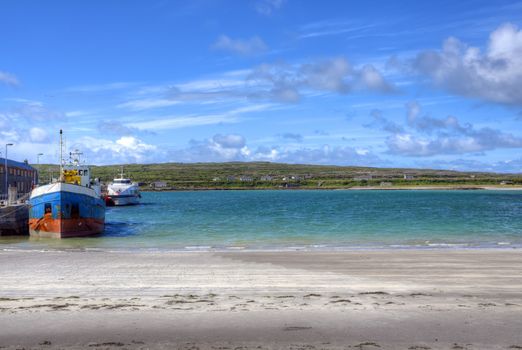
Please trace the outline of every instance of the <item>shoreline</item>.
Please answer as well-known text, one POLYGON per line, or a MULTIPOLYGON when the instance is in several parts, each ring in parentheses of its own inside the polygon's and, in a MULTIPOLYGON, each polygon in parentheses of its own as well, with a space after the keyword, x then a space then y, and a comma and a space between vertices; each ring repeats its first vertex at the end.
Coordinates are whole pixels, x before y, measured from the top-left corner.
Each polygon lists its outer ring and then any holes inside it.
POLYGON ((389 253, 398 252, 431 252, 478 251, 501 251, 522 250, 522 243, 499 242, 488 245, 474 245, 462 243, 435 243, 423 245, 400 245, 388 246, 384 245, 366 246, 329 246, 325 244, 299 245, 276 247, 269 247, 225 246, 221 247, 213 246, 187 246, 183 248, 137 247, 107 247, 85 246, 66 246, 68 239, 63 240, 45 239, 49 243, 61 243, 65 246, 45 246, 43 242, 41 246, 18 247, 18 244, 29 242, 35 238, 16 236, 5 236, 0 238, 0 252, 39 252, 43 253, 52 252, 91 252, 114 253, 127 253, 131 254, 150 253, 166 254, 189 253, 217 254, 222 253, 295 253, 346 253, 369 252, 385 252, 389 253), (1 243, 8 245, 12 246, 3 246, 1 243))
POLYGON ((244 349, 345 349, 349 347, 356 349, 504 349, 522 347, 522 318, 522 249, 440 250, 408 250, 329 252, 137 252, 132 253, 93 251, 30 252, 0 251, 0 273, 2 280, 0 291, 0 346, 10 349, 24 348, 69 349, 197 349, 233 349, 240 346, 244 349))
POLYGON ((246 187, 222 188, 190 188, 168 189, 157 190, 145 189, 140 189, 140 192, 150 193, 173 192, 187 192, 210 191, 358 191, 362 190, 377 191, 398 191, 402 190, 409 191, 428 191, 432 190, 451 191, 471 191, 480 190, 517 191, 522 191, 522 186, 512 186, 508 187, 499 185, 500 186, 484 185, 470 186, 460 185, 450 186, 446 185, 436 186, 426 186, 421 185, 417 186, 394 186, 390 187, 372 186, 336 187, 319 188, 315 187, 294 187, 286 188, 271 187, 267 188, 255 187, 244 188, 246 187))

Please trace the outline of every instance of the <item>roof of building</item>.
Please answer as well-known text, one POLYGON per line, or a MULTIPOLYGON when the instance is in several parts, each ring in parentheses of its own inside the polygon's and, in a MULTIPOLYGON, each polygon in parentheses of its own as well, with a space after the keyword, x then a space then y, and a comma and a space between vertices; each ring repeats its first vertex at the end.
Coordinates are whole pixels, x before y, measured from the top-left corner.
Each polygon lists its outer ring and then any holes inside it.
MULTIPOLYGON (((35 168, 24 162, 19 162, 9 159, 7 159, 7 166, 10 167, 14 167, 21 168, 27 170, 35 171, 35 168)), ((3 167, 5 163, 5 158, 1 158, 0 156, 0 166, 2 166, 3 167)))

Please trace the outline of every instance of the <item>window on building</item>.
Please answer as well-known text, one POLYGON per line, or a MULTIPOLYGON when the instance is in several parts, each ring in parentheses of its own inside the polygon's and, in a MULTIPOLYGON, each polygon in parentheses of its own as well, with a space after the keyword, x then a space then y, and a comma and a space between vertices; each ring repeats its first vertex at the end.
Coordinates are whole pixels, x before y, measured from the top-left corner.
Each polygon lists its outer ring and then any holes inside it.
POLYGON ((45 203, 44 208, 44 213, 47 214, 51 214, 52 212, 52 208, 51 203, 45 203))

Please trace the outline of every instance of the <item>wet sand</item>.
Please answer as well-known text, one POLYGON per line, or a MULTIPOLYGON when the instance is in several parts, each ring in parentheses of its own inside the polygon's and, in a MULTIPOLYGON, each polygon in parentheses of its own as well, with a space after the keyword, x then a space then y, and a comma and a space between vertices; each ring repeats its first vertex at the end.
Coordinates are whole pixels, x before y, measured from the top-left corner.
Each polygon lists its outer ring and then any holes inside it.
POLYGON ((51 252, 17 251, 0 251, 0 349, 172 349, 423 349, 522 349, 522 250, 448 250, 351 251, 345 252, 234 252, 228 253, 55 251, 51 252))

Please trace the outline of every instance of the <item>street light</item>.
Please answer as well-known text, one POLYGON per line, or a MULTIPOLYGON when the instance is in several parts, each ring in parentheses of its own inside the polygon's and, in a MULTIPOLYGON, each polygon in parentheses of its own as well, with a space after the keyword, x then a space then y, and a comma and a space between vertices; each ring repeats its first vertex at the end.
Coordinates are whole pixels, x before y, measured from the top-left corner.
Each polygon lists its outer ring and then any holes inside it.
POLYGON ((37 156, 37 173, 35 177, 35 185, 39 184, 38 183, 37 179, 39 178, 39 173, 40 169, 39 168, 39 157, 45 154, 41 153, 38 153, 37 156))
POLYGON ((8 195, 8 169, 7 164, 8 150, 8 146, 13 146, 13 144, 11 143, 7 143, 5 146, 5 170, 5 187, 6 195, 8 195))

